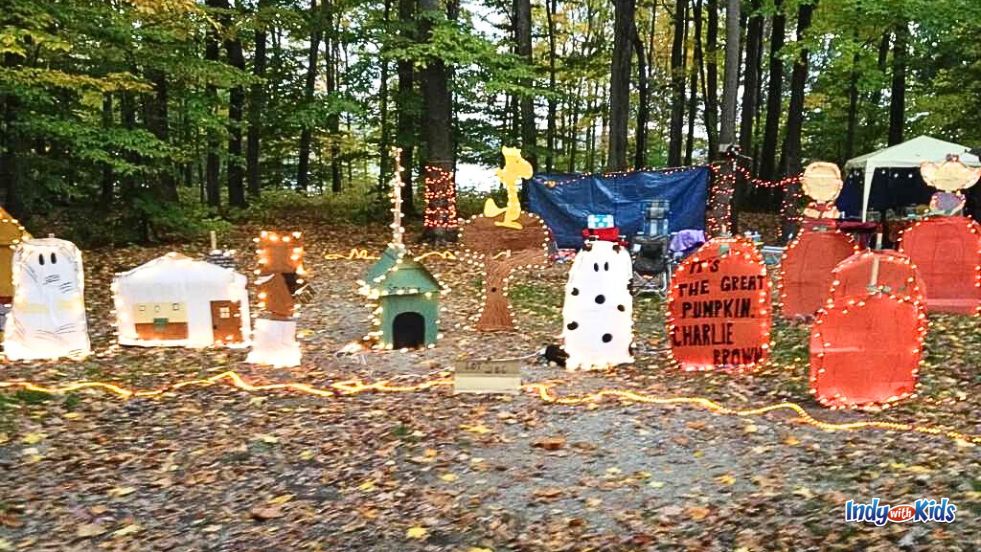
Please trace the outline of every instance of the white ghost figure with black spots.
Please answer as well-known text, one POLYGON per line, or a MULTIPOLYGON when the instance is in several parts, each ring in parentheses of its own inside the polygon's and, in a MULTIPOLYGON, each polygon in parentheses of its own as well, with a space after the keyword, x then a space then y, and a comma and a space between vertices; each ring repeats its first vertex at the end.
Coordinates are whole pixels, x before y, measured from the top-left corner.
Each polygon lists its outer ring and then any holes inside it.
POLYGON ((90 353, 84 302, 84 286, 81 253, 73 243, 55 238, 25 240, 15 251, 12 262, 12 271, 15 293, 11 311, 6 320, 4 338, 4 351, 8 359, 16 360, 54 359, 63 357, 82 358, 90 353))
POLYGON ((566 366, 568 370, 603 369, 612 366, 634 362, 631 352, 632 338, 632 297, 628 288, 632 275, 632 265, 630 255, 626 248, 607 241, 596 241, 587 244, 576 256, 571 268, 565 291, 562 338, 567 355, 566 366))

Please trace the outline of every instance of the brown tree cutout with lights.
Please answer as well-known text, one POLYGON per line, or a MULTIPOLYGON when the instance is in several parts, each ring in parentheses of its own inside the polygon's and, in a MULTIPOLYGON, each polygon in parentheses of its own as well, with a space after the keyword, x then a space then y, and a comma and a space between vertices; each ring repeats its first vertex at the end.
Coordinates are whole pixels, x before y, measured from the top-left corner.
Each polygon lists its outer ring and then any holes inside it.
POLYGON ((508 202, 505 208, 497 207, 491 199, 486 202, 483 215, 471 218, 463 227, 460 241, 466 249, 469 262, 483 266, 485 274, 483 304, 478 315, 475 327, 478 331, 505 331, 515 329, 508 297, 508 285, 514 271, 542 265, 547 257, 548 232, 542 220, 534 215, 521 212, 517 194, 518 180, 532 177, 532 167, 521 157, 518 148, 502 148, 506 165, 495 173, 508 190, 508 202))
POLYGON ((262 231, 259 237, 254 239, 259 267, 255 271, 257 278, 255 282, 258 292, 260 317, 256 320, 253 338, 253 347, 246 360, 250 363, 286 367, 299 365, 301 357, 300 347, 296 340, 296 296, 304 287, 306 273, 303 264, 304 251, 301 232, 282 233, 262 231))

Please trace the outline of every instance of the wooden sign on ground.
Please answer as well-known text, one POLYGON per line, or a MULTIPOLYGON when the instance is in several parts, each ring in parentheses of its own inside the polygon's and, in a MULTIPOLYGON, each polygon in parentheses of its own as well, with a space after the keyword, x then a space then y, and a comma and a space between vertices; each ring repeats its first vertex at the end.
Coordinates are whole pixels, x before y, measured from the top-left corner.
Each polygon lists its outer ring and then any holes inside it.
POLYGON ((478 360, 474 359, 461 362, 456 366, 454 380, 454 393, 518 394, 521 390, 520 361, 515 359, 503 360, 478 360))

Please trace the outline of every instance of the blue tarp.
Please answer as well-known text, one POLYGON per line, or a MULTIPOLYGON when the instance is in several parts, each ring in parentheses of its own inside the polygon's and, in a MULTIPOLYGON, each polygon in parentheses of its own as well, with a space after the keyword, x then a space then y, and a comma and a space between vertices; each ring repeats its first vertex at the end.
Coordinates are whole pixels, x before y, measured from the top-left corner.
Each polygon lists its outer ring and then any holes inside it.
POLYGON ((612 176, 565 174, 537 174, 528 185, 529 210, 540 216, 551 230, 559 248, 579 248, 582 243, 581 231, 587 227, 587 214, 613 214, 615 222, 621 234, 629 236, 642 231, 645 205, 653 199, 670 200, 669 229, 673 232, 685 229, 704 229, 709 172, 708 167, 695 167, 690 169, 662 171, 641 171, 612 176))

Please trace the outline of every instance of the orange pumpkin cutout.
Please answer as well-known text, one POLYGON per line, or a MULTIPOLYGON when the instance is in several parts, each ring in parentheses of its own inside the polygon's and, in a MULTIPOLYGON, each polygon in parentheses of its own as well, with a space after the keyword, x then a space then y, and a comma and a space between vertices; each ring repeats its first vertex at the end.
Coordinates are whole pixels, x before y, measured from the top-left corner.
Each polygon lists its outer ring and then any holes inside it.
POLYGON ((667 329, 672 357, 685 370, 749 370, 766 361, 770 350, 771 313, 770 302, 771 285, 761 254, 749 241, 738 238, 715 238, 705 244, 681 264, 674 274, 669 292, 667 329))
POLYGON ((860 297, 869 293, 869 285, 872 274, 875 269, 877 286, 886 292, 923 303, 926 286, 916 268, 905 254, 890 250, 871 251, 865 250, 854 254, 837 265, 833 271, 833 279, 828 299, 834 304, 847 297, 860 297), (878 260, 878 267, 874 268, 875 260, 878 260))
POLYGON ((818 401, 825 406, 836 408, 859 407, 873 407, 902 399, 914 392, 925 331, 925 317, 919 304, 902 297, 881 293, 849 298, 820 312, 811 332, 810 345, 810 386, 818 401))
POLYGON ((936 312, 960 314, 981 314, 981 225, 966 217, 943 216, 916 222, 900 236, 900 251, 906 254, 917 268, 926 285, 926 308, 928 312, 936 312))
POLYGON ((781 294, 783 315, 788 318, 801 316, 808 317, 813 316, 825 303, 828 291, 834 278, 833 271, 836 265, 853 254, 857 249, 852 239, 848 236, 836 230, 804 230, 788 247, 781 261, 781 294))

